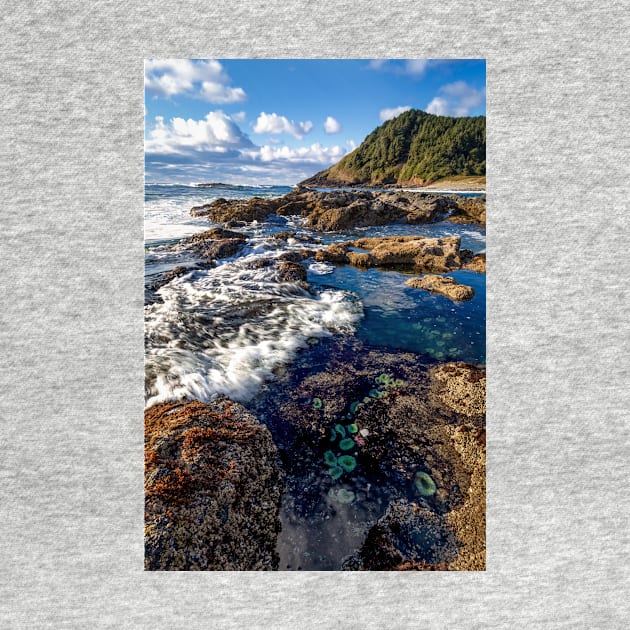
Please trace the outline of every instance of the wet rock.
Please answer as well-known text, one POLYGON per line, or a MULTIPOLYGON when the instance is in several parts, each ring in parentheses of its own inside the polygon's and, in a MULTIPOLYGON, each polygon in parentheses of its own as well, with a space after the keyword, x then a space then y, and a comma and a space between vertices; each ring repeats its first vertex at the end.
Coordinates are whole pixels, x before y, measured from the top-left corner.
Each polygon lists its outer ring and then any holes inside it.
POLYGON ((173 269, 169 271, 157 274, 147 279, 145 283, 145 305, 161 302, 161 298, 157 293, 158 289, 174 279, 182 276, 197 270, 211 267, 213 263, 204 264, 203 263, 190 266, 177 266, 173 269))
POLYGON ((457 198, 456 208, 448 219, 455 223, 469 223, 485 225, 486 221, 486 196, 472 198, 457 198))
POLYGON ((247 235, 234 231, 229 230, 222 228, 216 227, 202 233, 194 235, 183 241, 197 256, 215 259, 231 257, 237 254, 244 244, 248 239, 247 235))
POLYGON ((475 295, 474 291, 471 287, 458 283, 454 278, 434 275, 427 275, 422 277, 409 279, 405 284, 410 287, 424 290, 443 295, 454 301, 466 301, 472 299, 475 295))
POLYGON ((276 211, 278 204, 278 200, 274 199, 265 199, 257 197, 247 199, 229 199, 219 198, 208 204, 191 208, 190 214, 195 217, 206 216, 211 222, 222 223, 233 221, 241 221, 250 222, 255 220, 259 221, 263 220, 276 211))
POLYGON ((308 250, 302 250, 298 251, 293 251, 281 253, 278 260, 291 262, 298 263, 310 257, 312 253, 308 250))
POLYGON ((206 405, 200 402, 159 404, 145 411, 145 569, 150 570, 269 570, 277 568, 278 562, 275 546, 280 524, 278 516, 282 479, 277 451, 268 430, 241 406, 226 400, 219 400, 206 405))
POLYGON ((279 281, 284 282, 305 282, 307 278, 307 271, 303 266, 295 262, 283 261, 277 265, 279 281))
POLYGON ((194 216, 205 216, 215 222, 224 222, 262 220, 274 213, 283 216, 299 215, 305 218, 306 225, 311 229, 328 232, 366 226, 383 225, 394 222, 425 223, 440 220, 453 213, 472 221, 474 213, 479 211, 462 198, 423 192, 411 192, 407 193, 357 190, 353 191, 339 190, 325 192, 301 188, 296 188, 285 196, 273 199, 254 198, 249 200, 237 199, 218 199, 209 204, 193 207, 190 212, 194 216))
POLYGON ((466 262, 462 267, 464 269, 473 271, 477 273, 484 274, 486 273, 486 253, 482 253, 476 255, 472 257, 470 261, 466 262))
POLYGON ((443 567, 454 560, 458 553, 458 544, 455 534, 448 524, 444 516, 436 514, 428 509, 406 500, 402 499, 390 503, 383 517, 369 530, 366 539, 353 562, 346 564, 345 568, 368 570, 396 570, 402 563, 413 563, 429 566, 439 565, 443 567))
POLYGON ((336 243, 316 253, 315 260, 327 262, 346 263, 365 268, 377 267, 406 266, 419 271, 443 273, 459 269, 462 263, 460 256, 460 237, 430 238, 411 236, 398 236, 394 237, 383 237, 363 238, 350 242, 336 243), (351 247, 368 250, 364 252, 350 251, 351 247))

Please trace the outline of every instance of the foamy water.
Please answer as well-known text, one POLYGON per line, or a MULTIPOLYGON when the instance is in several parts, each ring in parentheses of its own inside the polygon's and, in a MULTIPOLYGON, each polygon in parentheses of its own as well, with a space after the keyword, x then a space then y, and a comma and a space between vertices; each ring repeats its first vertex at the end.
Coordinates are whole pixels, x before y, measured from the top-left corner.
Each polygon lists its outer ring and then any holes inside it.
POLYGON ((348 291, 328 290, 312 293, 295 284, 278 282, 277 272, 274 268, 250 269, 251 258, 226 263, 214 269, 201 272, 197 271, 172 281, 157 291, 163 302, 145 307, 145 325, 147 346, 145 357, 147 406, 168 400, 192 399, 207 400, 218 394, 223 394, 242 403, 252 398, 264 381, 274 378, 274 370, 288 363, 309 337, 322 337, 337 332, 353 332, 355 323, 362 317, 362 307, 357 297, 348 291))

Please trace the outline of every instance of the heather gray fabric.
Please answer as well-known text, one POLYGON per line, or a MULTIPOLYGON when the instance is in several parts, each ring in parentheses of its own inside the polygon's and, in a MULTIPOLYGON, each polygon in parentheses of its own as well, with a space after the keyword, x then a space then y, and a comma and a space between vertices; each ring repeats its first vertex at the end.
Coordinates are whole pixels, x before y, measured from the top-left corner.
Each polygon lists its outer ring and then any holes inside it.
POLYGON ((0 626, 11 628, 315 628, 622 628, 628 621, 628 448, 629 262, 627 238, 629 84, 630 60, 627 46, 630 18, 627 2, 385 2, 160 2, 40 2, 6 6, 3 13, 1 78, 2 290, 0 409, 3 419, 0 626), (146 573, 142 570, 142 487, 143 57, 487 57, 489 146, 488 303, 488 567, 485 573, 328 574, 146 573))

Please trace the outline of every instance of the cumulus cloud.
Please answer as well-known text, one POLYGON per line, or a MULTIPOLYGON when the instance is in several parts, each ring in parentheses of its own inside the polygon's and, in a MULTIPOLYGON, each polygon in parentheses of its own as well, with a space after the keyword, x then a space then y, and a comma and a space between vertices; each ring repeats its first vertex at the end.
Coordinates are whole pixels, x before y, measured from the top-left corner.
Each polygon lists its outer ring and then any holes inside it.
POLYGON ((243 88, 230 86, 231 80, 220 63, 215 60, 164 59, 146 59, 145 64, 145 88, 148 94, 165 97, 171 97, 180 94, 209 101, 216 104, 224 104, 238 102, 246 100, 247 96, 243 88))
POLYGON ((291 148, 287 146, 272 146, 264 145, 257 150, 249 153, 254 159, 258 159, 263 162, 282 161, 297 163, 309 163, 325 165, 336 161, 345 155, 346 151, 340 146, 325 147, 319 143, 315 143, 309 146, 295 148, 291 148))
POLYGON ((469 115, 472 109, 482 104, 485 99, 485 87, 478 90, 463 81, 458 81, 453 83, 442 86, 439 91, 440 95, 435 97, 427 106, 425 110, 429 113, 439 115, 460 117, 469 115))
POLYGON ((411 109, 411 106, 399 106, 395 108, 388 108, 382 109, 379 113, 379 119, 383 122, 390 120, 411 109))
POLYGON ((342 128, 341 124, 332 116, 328 116, 324 123, 324 129, 327 134, 332 134, 339 133, 342 128))
POLYGON ((310 132, 313 127, 313 123, 309 120, 297 123, 275 113, 267 114, 262 111, 253 127, 254 133, 259 134, 269 133, 272 134, 280 134, 287 133, 299 140, 303 139, 304 135, 310 132))
POLYGON ((250 140, 241 130, 231 117, 220 110, 209 112, 204 119, 200 120, 173 118, 166 124, 162 116, 157 116, 153 127, 149 133, 149 138, 145 144, 145 149, 148 154, 172 154, 179 155, 198 152, 225 153, 230 150, 245 148, 253 146, 250 140))
POLYGON ((185 119, 176 117, 166 120, 161 116, 156 116, 145 141, 145 162, 148 181, 207 181, 218 178, 222 181, 257 183, 295 183, 332 164, 340 159, 347 153, 347 149, 337 145, 328 147, 317 143, 297 148, 272 143, 278 139, 272 138, 263 146, 256 146, 240 128, 232 116, 218 110, 209 112, 202 120, 185 119))

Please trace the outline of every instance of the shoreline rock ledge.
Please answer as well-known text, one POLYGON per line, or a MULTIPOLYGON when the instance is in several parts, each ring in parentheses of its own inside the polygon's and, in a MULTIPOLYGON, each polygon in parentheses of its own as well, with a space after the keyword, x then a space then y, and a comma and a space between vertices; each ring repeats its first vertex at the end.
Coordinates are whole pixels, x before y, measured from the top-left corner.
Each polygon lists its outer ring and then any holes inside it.
POLYGON ((477 199, 469 199, 455 194, 449 195, 425 192, 397 191, 340 190, 320 191, 299 187, 280 198, 225 199, 219 198, 208 204, 191 208, 190 215, 197 217, 207 217, 210 222, 227 224, 265 220, 269 215, 292 216, 298 215, 304 218, 307 227, 317 231, 330 232, 362 227, 385 225, 392 223, 413 224, 431 223, 447 219, 462 223, 485 224, 485 196, 477 199))
POLYGON ((225 399, 205 404, 197 401, 186 403, 162 403, 145 411, 145 570, 276 570, 279 560, 275 547, 280 526, 279 509, 282 488, 282 476, 277 449, 267 428, 241 406, 225 399))

